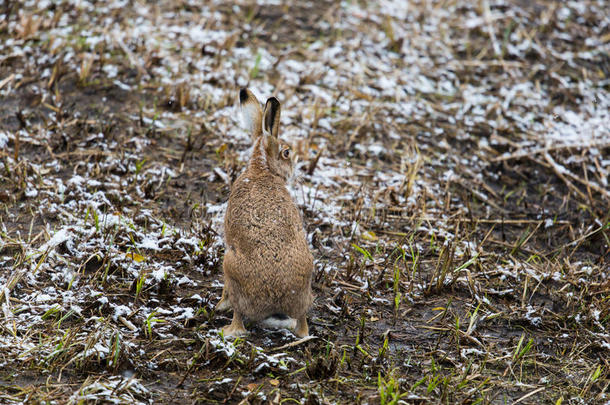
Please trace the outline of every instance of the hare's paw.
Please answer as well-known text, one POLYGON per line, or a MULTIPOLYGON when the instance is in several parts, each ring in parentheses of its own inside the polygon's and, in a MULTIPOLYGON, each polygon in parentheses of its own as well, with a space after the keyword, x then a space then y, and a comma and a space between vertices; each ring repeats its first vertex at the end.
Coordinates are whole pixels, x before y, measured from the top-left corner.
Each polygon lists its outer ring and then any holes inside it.
POLYGON ((222 328, 223 335, 225 338, 228 337, 240 337, 246 335, 247 333, 246 329, 241 325, 235 325, 233 321, 231 324, 222 328))
POLYGON ((243 324, 241 315, 236 311, 234 311, 232 320, 231 324, 222 328, 223 334, 226 337, 237 337, 244 336, 247 332, 243 324))
POLYGON ((307 322, 306 315, 302 315, 297 321, 296 324, 294 331, 295 335, 299 338, 303 338, 309 335, 308 326, 307 322))
POLYGON ((232 307, 227 295, 223 289, 223 293, 221 298, 219 302, 216 304, 215 309, 217 311, 223 312, 232 309, 232 307))
POLYGON ((222 312, 230 310, 232 308, 230 302, 226 299, 222 298, 217 304, 215 307, 215 310, 218 311, 222 312))

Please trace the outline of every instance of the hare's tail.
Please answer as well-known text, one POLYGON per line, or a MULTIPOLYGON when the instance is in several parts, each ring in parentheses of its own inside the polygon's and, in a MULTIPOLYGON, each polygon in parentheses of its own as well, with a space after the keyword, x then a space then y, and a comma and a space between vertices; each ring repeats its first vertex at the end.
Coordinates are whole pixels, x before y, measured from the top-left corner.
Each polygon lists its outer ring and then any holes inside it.
POLYGON ((291 318, 284 314, 274 314, 260 322, 261 324, 266 327, 277 329, 285 328, 286 329, 294 329, 296 325, 296 319, 291 318))

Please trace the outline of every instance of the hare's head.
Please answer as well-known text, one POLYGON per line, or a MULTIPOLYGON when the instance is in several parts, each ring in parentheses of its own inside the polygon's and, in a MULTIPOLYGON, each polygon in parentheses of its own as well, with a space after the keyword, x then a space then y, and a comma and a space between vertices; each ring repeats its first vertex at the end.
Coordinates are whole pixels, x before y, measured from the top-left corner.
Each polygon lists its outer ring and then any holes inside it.
POLYGON ((247 89, 241 89, 239 95, 241 108, 246 128, 250 131, 255 145, 252 157, 254 162, 287 180, 291 178, 295 161, 295 157, 292 149, 289 144, 279 139, 278 135, 280 120, 281 107, 279 101, 274 97, 269 98, 265 104, 264 109, 261 108, 261 104, 251 91, 247 89))

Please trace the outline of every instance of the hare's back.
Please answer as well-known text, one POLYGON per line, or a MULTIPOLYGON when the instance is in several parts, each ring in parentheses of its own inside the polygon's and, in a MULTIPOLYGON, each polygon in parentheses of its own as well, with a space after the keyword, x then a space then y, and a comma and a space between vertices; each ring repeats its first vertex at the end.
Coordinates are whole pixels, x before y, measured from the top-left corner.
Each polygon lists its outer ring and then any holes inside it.
POLYGON ((305 238, 300 215, 285 186, 270 179, 263 181, 257 179, 253 180, 242 175, 234 184, 230 196, 225 219, 225 230, 227 238, 227 242, 237 248, 236 244, 243 243, 250 248, 257 244, 272 247, 284 248, 288 245, 299 245, 305 238))

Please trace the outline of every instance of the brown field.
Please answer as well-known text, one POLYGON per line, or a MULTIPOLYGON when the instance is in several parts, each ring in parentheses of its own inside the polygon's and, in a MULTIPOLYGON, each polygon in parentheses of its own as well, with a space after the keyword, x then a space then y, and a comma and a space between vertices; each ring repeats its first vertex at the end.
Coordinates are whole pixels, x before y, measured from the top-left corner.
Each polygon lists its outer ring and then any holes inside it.
POLYGON ((0 2, 0 403, 361 403, 610 404, 610 15, 603 1, 382 1, 224 2, 115 0, 108 2, 68 1, 0 2), (314 305, 309 315, 311 339, 297 340, 290 331, 251 324, 246 338, 228 341, 219 333, 231 316, 213 311, 222 291, 222 218, 231 183, 247 163, 250 143, 235 106, 238 89, 247 85, 264 98, 275 94, 283 104, 281 136, 294 143, 301 159, 291 190, 301 210, 315 260, 314 305))

